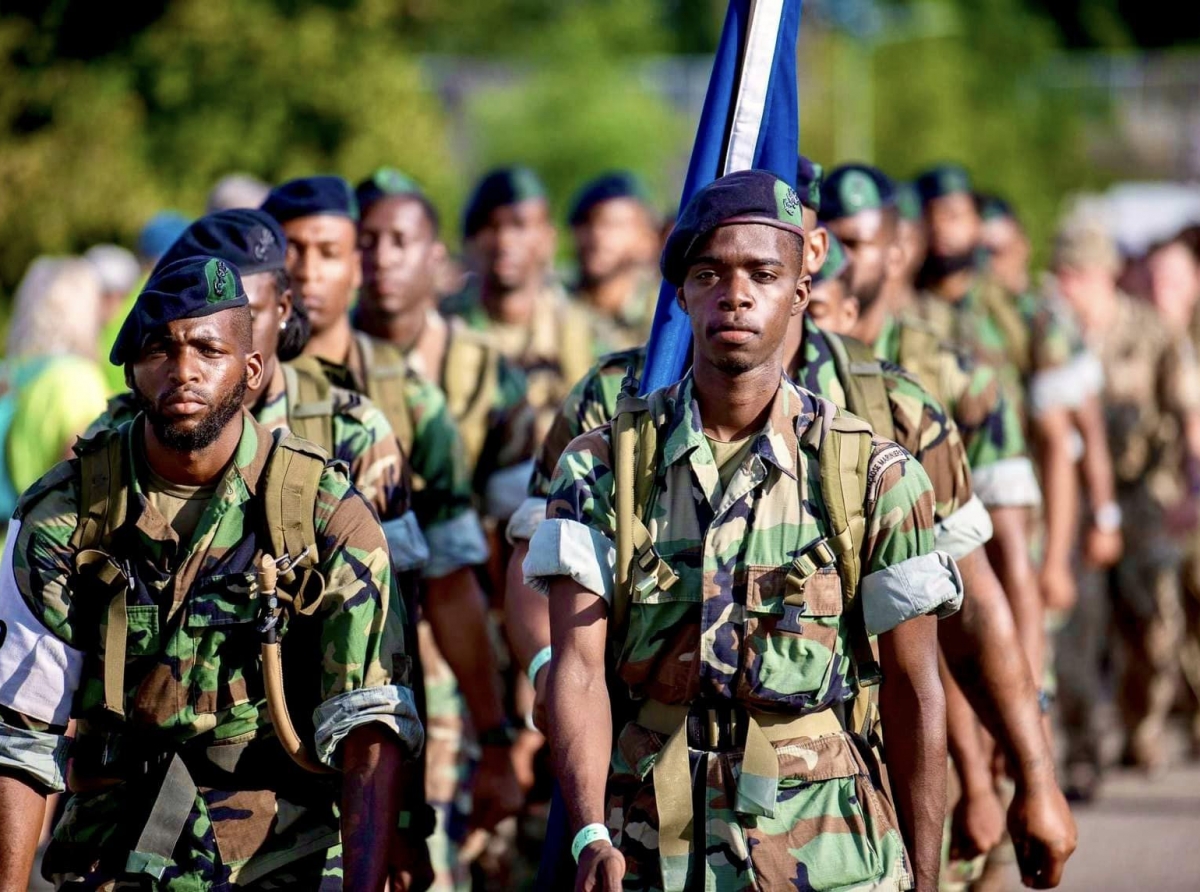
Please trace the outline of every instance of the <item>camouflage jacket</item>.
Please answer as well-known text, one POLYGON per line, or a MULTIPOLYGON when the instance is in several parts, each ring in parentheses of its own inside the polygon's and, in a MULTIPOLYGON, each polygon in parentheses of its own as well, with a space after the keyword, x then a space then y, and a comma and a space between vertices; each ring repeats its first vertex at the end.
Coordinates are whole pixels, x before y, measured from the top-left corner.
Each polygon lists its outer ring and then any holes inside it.
POLYGON ((1103 402, 1116 479, 1123 497, 1138 489, 1146 493, 1161 508, 1171 507, 1186 495, 1184 468, 1185 454, 1184 429, 1189 417, 1200 411, 1200 378, 1194 349, 1185 336, 1171 333, 1151 306, 1120 293, 1116 320, 1090 342, 1104 368, 1103 402))
MULTIPOLYGON (((381 411, 366 398, 353 391, 334 386, 330 392, 332 443, 317 443, 335 460, 346 464, 352 484, 373 507, 382 520, 392 554, 393 564, 397 570, 409 570, 423 565, 428 556, 428 548, 410 507, 412 481, 409 466, 395 436, 381 411)), ((289 432, 288 419, 291 410, 281 367, 277 366, 270 385, 251 411, 258 423, 271 431, 289 432)), ((127 392, 110 398, 105 413, 92 423, 85 435, 89 437, 101 430, 116 427, 135 418, 139 411, 134 394, 127 392)))
POLYGON ((553 415, 576 381, 582 377, 595 360, 591 314, 584 308, 568 300, 558 285, 548 285, 541 293, 528 326, 501 323, 489 317, 475 285, 442 303, 442 310, 446 315, 459 318, 470 328, 486 334, 505 356, 525 372, 527 383, 527 401, 536 414, 535 441, 540 442, 551 422, 553 415))
MULTIPOLYGON (((922 357, 919 368, 906 368, 943 403, 958 428, 972 472, 972 488, 986 507, 1030 506, 1040 503, 1040 491, 1028 452, 1020 417, 1013 402, 1006 397, 997 372, 993 367, 976 362, 964 351, 939 342, 931 355, 922 357), (931 373, 936 380, 928 381, 922 376, 931 373)), ((874 345, 876 357, 905 367, 902 344, 907 329, 917 324, 890 315, 874 345)), ((929 335, 921 341, 937 340, 935 333, 920 326, 929 335)))
POLYGON ((462 439, 443 394, 438 386, 412 370, 395 347, 360 333, 354 338, 346 365, 321 362, 331 383, 372 397, 401 442, 411 466, 413 482, 412 507, 429 547, 429 559, 423 571, 426 578, 438 578, 462 567, 478 565, 487 559, 487 547, 474 502, 462 439))
MULTIPOLYGON (((338 842, 336 791, 310 776, 289 784, 285 774, 291 763, 273 740, 264 692, 256 626, 259 611, 253 562, 265 542, 261 505, 265 471, 275 439, 246 413, 240 443, 190 543, 183 543, 146 497, 136 472, 129 475, 127 519, 108 550, 129 565, 132 582, 125 595, 128 629, 124 678, 124 719, 105 710, 102 667, 109 613, 90 578, 77 574, 71 539, 79 520, 79 460, 58 465, 24 495, 7 542, 0 579, 0 614, 9 632, 0 653, 0 677, 11 679, 19 666, 22 684, 0 686, 0 761, 48 789, 63 789, 67 718, 77 718, 71 798, 47 857, 48 870, 102 880, 120 875, 147 814, 155 753, 194 756, 248 743, 258 751, 259 768, 231 789, 213 788, 203 778, 174 855, 157 888, 185 891, 260 875, 338 842), (114 776, 126 782, 113 786, 103 780, 114 776)), ((293 619, 285 633, 285 655, 311 683, 313 718, 305 735, 320 761, 336 766, 340 741, 357 726, 376 721, 394 729, 410 754, 418 753, 422 738, 403 653, 404 605, 396 593, 385 539, 372 509, 353 488, 340 465, 330 464, 321 478, 314 518, 324 593, 311 620, 293 619)), ((118 431, 128 469, 144 464, 138 426, 124 424, 118 431)), ((293 702, 292 713, 303 723, 304 712, 293 702)))
POLYGON ((964 298, 954 305, 928 292, 920 293, 907 314, 930 326, 942 341, 965 349, 977 362, 998 369, 1007 399, 1013 401, 1022 417, 1056 408, 1076 408, 1088 397, 1098 392, 1101 383, 1096 359, 1088 353, 1077 329, 1038 296, 1030 293, 1013 295, 982 272, 964 298))
MULTIPOLYGON (((990 525, 978 501, 973 501, 971 475, 960 435, 946 412, 916 381, 896 366, 883 363, 882 371, 897 442, 918 460, 933 484, 940 547, 958 558, 990 539, 990 525)), ((574 437, 607 423, 615 410, 623 379, 630 373, 639 378, 644 364, 644 348, 617 353, 605 358, 569 395, 538 453, 530 486, 530 499, 515 513, 508 532, 512 538, 531 538, 550 491, 550 480, 559 457, 574 437)), ((846 390, 838 379, 831 346, 837 336, 821 331, 806 317, 804 344, 795 373, 796 380, 804 387, 831 400, 838 408, 846 408, 846 390)))
MULTIPOLYGON (((665 390, 668 423, 659 435, 661 461, 645 521, 657 553, 680 578, 672 588, 635 591, 617 669, 633 698, 682 705, 702 697, 737 701, 753 709, 793 713, 816 712, 852 697, 856 681, 838 572, 829 567, 807 581, 803 625, 787 622, 784 606, 785 578, 792 561, 817 539, 831 535, 821 497, 817 454, 822 416, 835 411, 829 403, 785 379, 781 381, 767 421, 724 493, 701 421, 690 375, 665 390)), ((876 437, 869 467, 861 593, 868 632, 880 635, 913 616, 954 611, 961 599, 961 585, 950 557, 934 550, 934 507, 930 479, 902 448, 876 437)), ((615 526, 610 429, 607 425, 574 440, 559 460, 545 517, 531 541, 524 572, 528 583, 544 589, 552 577, 567 576, 608 601, 612 596, 615 526)))
POLYGON ((647 343, 654 318, 662 278, 656 264, 640 275, 626 304, 616 316, 599 312, 584 301, 577 290, 571 297, 578 305, 587 309, 591 319, 593 361, 597 361, 607 354, 634 348, 647 343))

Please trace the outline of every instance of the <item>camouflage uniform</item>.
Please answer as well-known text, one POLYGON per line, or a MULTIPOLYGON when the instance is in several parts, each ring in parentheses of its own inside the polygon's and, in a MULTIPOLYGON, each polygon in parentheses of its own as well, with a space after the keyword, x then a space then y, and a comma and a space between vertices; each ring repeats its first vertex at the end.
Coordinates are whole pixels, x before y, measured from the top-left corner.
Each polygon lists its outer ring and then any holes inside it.
MULTIPOLYGON (((657 554, 680 579, 670 589, 636 588, 616 672, 634 700, 673 704, 722 704, 761 713, 814 716, 853 697, 857 671, 848 650, 849 622, 843 622, 841 584, 836 570, 822 570, 806 584, 803 624, 789 623, 784 605, 786 571, 805 546, 830 533, 821 498, 815 445, 834 406, 784 379, 766 422, 723 494, 688 378, 660 392, 668 420, 659 437, 661 460, 646 522, 657 554)), ((704 852, 705 888, 908 888, 911 879, 892 808, 871 778, 871 767, 844 731, 776 742, 779 778, 772 816, 747 817, 741 751, 688 749, 690 763, 699 775, 705 832, 694 848, 704 852)), ((903 449, 875 437, 869 471, 861 594, 867 632, 881 633, 910 617, 956 609, 961 587, 949 556, 934 551, 934 505, 928 477, 903 449), (916 605, 900 594, 908 584, 923 600, 916 605)), ((545 587, 550 577, 568 576, 607 600, 611 599, 615 529, 610 432, 605 426, 574 441, 559 461, 545 521, 534 536, 525 568, 527 582, 545 587)), ((667 738, 634 721, 623 727, 613 756, 606 813, 613 840, 627 859, 626 889, 682 888, 678 859, 659 858, 658 810, 651 774, 667 738)))
POLYGON ((1122 517, 1125 551, 1119 563, 1109 571, 1080 568, 1079 601, 1059 639, 1059 697, 1067 739, 1069 763, 1099 766, 1098 735, 1093 726, 1093 706, 1100 698, 1099 673, 1110 628, 1115 630, 1126 652, 1117 700, 1132 756, 1145 757, 1159 747, 1165 720, 1173 702, 1183 619, 1179 576, 1183 546, 1165 526, 1165 512, 1188 496, 1183 473, 1185 455, 1182 430, 1187 415, 1200 410, 1200 379, 1191 345, 1170 333, 1150 306, 1120 293, 1117 318, 1092 344, 1104 367, 1103 401, 1122 517))
POLYGON ((527 401, 536 414, 535 441, 539 442, 549 428, 553 415, 576 381, 583 376, 596 358, 592 337, 593 318, 588 310, 569 300, 558 286, 548 284, 540 293, 529 326, 503 324, 489 317, 476 288, 470 288, 443 303, 442 310, 447 316, 459 318, 471 329, 485 333, 499 348, 504 356, 525 372, 527 382, 527 401))
POLYGON ((633 348, 648 343, 662 281, 658 269, 651 269, 639 278, 629 299, 616 316, 601 312, 591 307, 577 295, 571 295, 578 305, 587 309, 590 315, 593 351, 592 361, 596 361, 607 354, 633 348))
MULTIPOLYGON (((259 613, 253 562, 263 546, 261 522, 265 467, 276 443, 271 433, 244 414, 241 441, 188 547, 147 498, 136 473, 128 479, 128 520, 113 537, 112 553, 130 566, 122 719, 106 706, 104 664, 110 612, 94 594, 95 581, 78 573, 71 540, 80 518, 79 460, 61 463, 24 494, 0 569, 0 611, 9 633, 0 653, 0 677, 22 681, 0 689, 0 762, 48 790, 63 790, 69 742, 63 735, 68 718, 77 718, 79 732, 70 746, 72 796, 45 857, 44 871, 72 889, 107 888, 129 870, 157 877, 156 889, 186 890, 246 887, 304 869, 303 888, 340 888, 341 868, 336 787, 293 766, 275 741, 264 699, 256 623, 259 613), (199 788, 171 858, 162 863, 135 852, 165 765, 174 755, 199 788)), ((338 745, 353 728, 376 721, 394 730, 411 756, 419 752, 422 738, 403 654, 404 607, 396 592, 385 539, 374 514, 338 465, 329 464, 321 477, 314 515, 319 569, 326 585, 313 619, 292 618, 285 638, 288 660, 311 680, 315 708, 307 738, 319 761, 336 766, 338 745)), ((136 426, 124 425, 116 432, 128 469, 144 466, 136 426)))

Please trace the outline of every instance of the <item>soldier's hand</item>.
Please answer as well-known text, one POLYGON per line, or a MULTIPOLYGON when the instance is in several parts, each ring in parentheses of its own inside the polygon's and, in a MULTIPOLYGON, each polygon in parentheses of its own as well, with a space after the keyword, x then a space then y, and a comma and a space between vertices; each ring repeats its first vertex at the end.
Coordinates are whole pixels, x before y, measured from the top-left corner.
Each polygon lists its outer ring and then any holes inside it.
POLYGON ((1066 862, 1077 846, 1077 829, 1066 800, 1056 783, 1048 782, 1034 791, 1026 792, 1019 786, 1009 811, 1008 823, 1021 873, 1023 883, 1030 888, 1054 888, 1060 883, 1066 862))
POLYGON ((580 855, 575 885, 575 892, 621 892, 623 879, 625 874, 625 858, 610 842, 599 840, 585 847, 580 855))
POLYGON ((970 860, 989 851, 1001 842, 1005 828, 1005 815, 1003 807, 993 788, 987 787, 971 793, 964 793, 955 806, 952 816, 951 837, 949 855, 952 860, 970 860))
POLYGON ((1039 584, 1044 604, 1049 610, 1067 611, 1074 607, 1077 599, 1077 591, 1075 581, 1069 565, 1056 563, 1043 565, 1039 577, 1039 584))
POLYGON ((424 892, 432 886, 435 876, 425 839, 397 830, 390 846, 388 855, 391 892, 424 892))
POLYGON ((1092 525, 1087 534, 1085 548, 1086 561, 1091 565, 1098 568, 1107 568, 1113 566, 1120 558, 1124 547, 1123 538, 1120 530, 1104 530, 1092 525))
POLYGON ((491 830, 502 820, 516 813, 523 806, 523 796, 514 769, 509 746, 484 746, 473 794, 474 806, 470 827, 491 830))

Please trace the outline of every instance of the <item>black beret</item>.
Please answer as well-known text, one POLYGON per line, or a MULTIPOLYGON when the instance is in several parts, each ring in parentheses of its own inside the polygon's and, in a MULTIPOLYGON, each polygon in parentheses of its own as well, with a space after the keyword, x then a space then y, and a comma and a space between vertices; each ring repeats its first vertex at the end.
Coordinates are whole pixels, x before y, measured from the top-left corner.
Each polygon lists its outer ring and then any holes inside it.
POLYGON ((341 216, 357 222, 360 216, 358 204, 353 191, 347 182, 340 177, 322 175, 291 180, 273 188, 260 208, 282 224, 298 218, 323 215, 341 216))
POLYGON ((262 210, 250 209, 222 210, 205 216, 191 224, 157 262, 156 271, 179 259, 200 256, 216 257, 236 267, 241 276, 283 270, 286 266, 286 237, 274 218, 262 210))
POLYGON ((866 210, 876 210, 891 206, 895 198, 895 188, 890 178, 877 168, 864 164, 847 164, 838 167, 829 173, 822 187, 820 220, 832 221, 848 217, 866 210))
POLYGON ((364 214, 369 206, 385 197, 400 195, 424 196, 421 189, 409 176, 394 168, 385 166, 378 169, 358 184, 355 190, 355 195, 360 209, 364 214))
POLYGON ((993 195, 977 195, 977 201, 982 219, 986 222, 994 220, 1007 218, 1016 221, 1017 217, 1014 209, 1010 203, 1001 197, 993 195))
POLYGON ((894 203, 901 219, 907 221, 920 221, 922 214, 921 200, 913 183, 909 182, 895 183, 894 203))
POLYGON ((573 226, 583 222, 593 208, 607 201, 626 198, 636 200, 649 208, 650 203, 648 193, 640 179, 633 172, 619 171, 605 174, 585 184, 573 200, 567 223, 573 226))
POLYGON ((681 213, 662 253, 660 265, 664 278, 673 285, 679 286, 685 277, 691 255, 709 233, 721 226, 742 223, 762 223, 804 236, 801 199, 792 187, 769 171, 747 170, 729 174, 706 185, 693 196, 681 213))
POLYGON ((940 197, 963 193, 972 194, 971 175, 960 165, 947 163, 939 165, 920 174, 913 183, 923 204, 940 197))
POLYGON ((476 234, 487 222, 492 212, 497 209, 530 200, 546 198, 546 191, 541 181, 533 171, 523 165, 493 170, 482 178, 475 188, 464 210, 463 225, 464 236, 469 238, 476 234))
POLYGON ((205 316, 218 312, 249 305, 237 268, 225 260, 210 256, 194 256, 182 258, 156 269, 149 278, 120 330, 110 353, 110 361, 115 365, 121 366, 135 359, 146 339, 152 332, 174 321, 205 316))
POLYGON ((821 211, 823 172, 823 166, 803 155, 799 155, 797 161, 796 190, 800 198, 802 205, 815 212, 821 211))

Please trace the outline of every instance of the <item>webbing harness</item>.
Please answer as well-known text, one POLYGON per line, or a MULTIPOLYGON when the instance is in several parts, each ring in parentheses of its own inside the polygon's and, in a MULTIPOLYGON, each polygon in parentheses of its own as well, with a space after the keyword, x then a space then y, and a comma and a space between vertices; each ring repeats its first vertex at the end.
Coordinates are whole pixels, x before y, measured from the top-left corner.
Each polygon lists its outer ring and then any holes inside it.
POLYGON ((295 435, 318 445, 328 453, 333 454, 333 424, 334 406, 332 396, 332 386, 317 360, 311 357, 301 356, 289 362, 280 364, 285 384, 288 429, 295 435))
MULTIPOLYGON (((328 774, 329 770, 311 757, 294 729, 285 699, 277 629, 282 615, 312 615, 324 595, 324 581, 318 570, 314 514, 321 477, 328 460, 323 450, 291 434, 277 440, 267 462, 262 493, 266 529, 273 554, 281 556, 279 579, 291 594, 265 589, 262 613, 264 688, 274 731, 290 757, 305 771, 328 774)), ((132 561, 114 556, 110 550, 128 515, 130 477, 122 435, 121 430, 105 430, 76 446, 80 464, 79 521, 69 543, 74 555, 78 594, 92 589, 108 599, 103 609, 107 626, 100 651, 106 723, 119 728, 125 719, 125 671, 128 630, 126 594, 134 588, 132 561)), ((231 745, 188 748, 173 751, 147 821, 126 863, 126 872, 159 878, 172 861, 174 849, 193 807, 198 788, 187 761, 231 772, 255 741, 231 745)))
POLYGON ((898 364, 916 376, 924 388, 936 398, 939 403, 945 404, 943 383, 939 358, 943 352, 941 342, 933 331, 908 319, 901 319, 896 322, 899 329, 898 356, 898 364))
POLYGON ((489 428, 489 417, 498 387, 500 354, 498 349, 482 340, 451 328, 443 366, 442 378, 449 411, 458 423, 468 466, 475 467, 485 444, 489 428))
POLYGON ((410 372, 403 354, 393 345, 380 341, 360 332, 355 332, 354 337, 361 354, 367 389, 367 397, 380 408, 400 443, 406 455, 412 455, 415 434, 415 429, 404 386, 404 380, 410 372))
MULTIPOLYGON (((816 419, 806 435, 807 444, 817 446, 821 489, 832 535, 814 542, 792 561, 786 583, 785 609, 802 609, 805 585, 821 568, 838 566, 850 643, 860 687, 878 684, 881 676, 866 629, 858 594, 865 529, 865 503, 872 434, 871 427, 859 418, 838 413, 816 419)), ((644 520, 655 490, 659 434, 667 421, 667 407, 662 391, 645 398, 636 396, 636 382, 631 374, 625 379, 612 424, 615 451, 614 492, 616 515, 616 572, 609 637, 610 665, 615 666, 624 642, 633 592, 673 586, 679 578, 653 548, 653 542, 644 520)), ((694 835, 686 721, 681 721, 669 735, 651 770, 659 819, 659 848, 664 892, 684 892, 694 835)), ((743 815, 773 817, 778 788, 778 756, 762 722, 752 712, 747 715, 746 736, 735 807, 743 815)))

